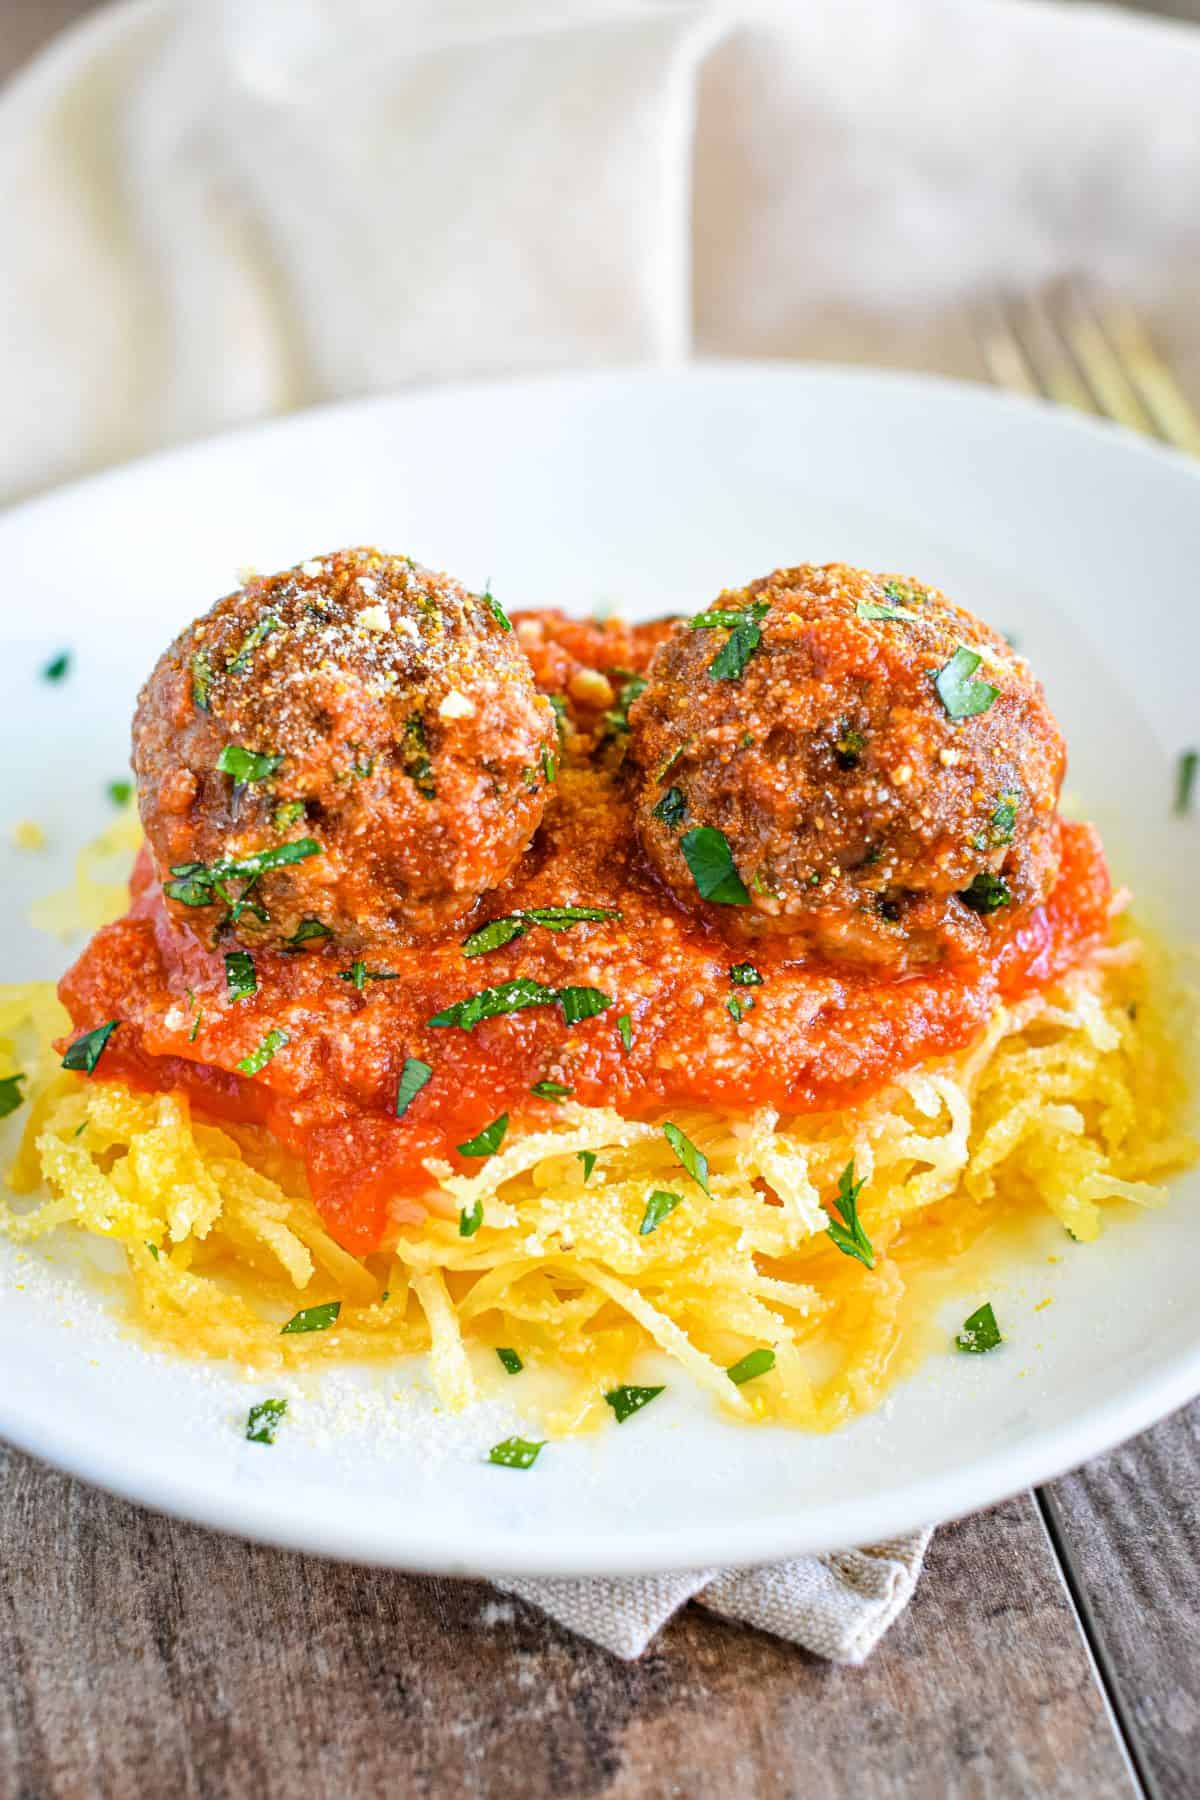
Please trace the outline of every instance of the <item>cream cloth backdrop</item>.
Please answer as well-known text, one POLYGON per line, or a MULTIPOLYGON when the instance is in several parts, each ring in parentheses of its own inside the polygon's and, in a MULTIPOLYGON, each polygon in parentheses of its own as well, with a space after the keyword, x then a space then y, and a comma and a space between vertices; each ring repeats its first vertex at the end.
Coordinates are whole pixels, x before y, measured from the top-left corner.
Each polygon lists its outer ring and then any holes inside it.
POLYGON ((1195 315, 1200 281, 1200 32, 1111 12, 1020 0, 837 0, 766 10, 564 0, 140 0, 104 11, 55 45, 0 97, 0 393, 0 500, 178 439, 311 402, 444 378, 721 352, 865 355, 954 367, 958 302, 997 281, 1021 289, 1054 274, 1084 269, 1147 298, 1164 330, 1195 315))

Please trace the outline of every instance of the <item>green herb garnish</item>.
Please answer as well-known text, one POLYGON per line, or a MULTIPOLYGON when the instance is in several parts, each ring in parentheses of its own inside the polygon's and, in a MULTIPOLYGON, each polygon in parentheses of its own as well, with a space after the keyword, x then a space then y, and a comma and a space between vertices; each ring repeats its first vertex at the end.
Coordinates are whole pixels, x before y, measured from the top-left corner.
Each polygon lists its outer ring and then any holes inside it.
POLYGON ((484 1158, 493 1155, 498 1149, 505 1135, 509 1120, 508 1114, 504 1113, 495 1119, 475 1136, 461 1143, 457 1147, 459 1154, 466 1157, 484 1158))
POLYGON ((327 938, 332 935, 330 928, 315 918, 307 917, 302 919, 291 937, 285 941, 284 948, 290 950, 296 949, 305 942, 327 938))
POLYGON ((775 1366, 776 1358, 774 1350, 769 1348, 759 1348, 750 1352, 725 1371, 732 1382, 739 1386, 768 1372, 775 1366))
POLYGON ((276 613, 266 613, 246 636, 232 659, 227 662, 227 674, 243 674, 249 667, 253 653, 271 633, 280 628, 282 622, 276 613))
POLYGON ((333 1326, 339 1317, 342 1303, 337 1299, 298 1311, 281 1329, 281 1335, 303 1334, 323 1331, 333 1326))
POLYGON ((769 609, 767 603, 755 602, 743 608, 714 608, 693 617, 689 623, 690 629, 720 629, 733 630, 744 622, 758 623, 765 617, 769 609))
POLYGON ((42 671, 43 679, 51 683, 57 683, 63 680, 69 671, 72 659, 70 651, 62 651, 47 663, 42 671))
POLYGON ((934 684, 948 717, 958 720, 979 714, 987 710, 999 696, 999 689, 985 681, 977 681, 972 678, 983 660, 980 654, 960 644, 949 662, 934 675, 934 684))
POLYGON ((193 655, 191 662, 192 702, 197 709, 206 711, 210 710, 210 693, 212 678, 212 669, 206 652, 202 650, 193 655))
POLYGON ((127 780, 114 780, 108 784, 107 790, 109 798, 116 807, 122 808, 128 805, 133 793, 133 784, 127 780))
POLYGON ((160 1261, 161 1255, 159 1247, 151 1241, 146 1240, 145 1243, 145 1248, 151 1256, 156 1262, 160 1261))
POLYGON ((290 1041, 287 1033, 277 1028, 271 1028, 258 1047, 234 1064, 237 1070, 247 1076, 256 1076, 268 1065, 280 1049, 290 1041))
POLYGON ((506 632, 512 632, 513 626, 504 609, 491 593, 489 583, 480 597, 498 625, 506 632))
POLYGON ((498 1347, 496 1351, 497 1357, 508 1374, 514 1375, 522 1371, 524 1366, 521 1358, 515 1350, 509 1347, 498 1347))
POLYGON ((518 1437, 511 1437, 492 1447, 488 1454, 488 1461, 492 1464, 508 1468, 527 1469, 533 1465, 547 1440, 531 1441, 518 1437))
POLYGON ((688 802, 682 790, 675 786, 671 786, 652 810, 652 816, 661 820, 672 830, 676 829, 685 822, 688 814, 688 802))
POLYGON ((302 838, 281 845, 250 853, 241 858, 218 861, 210 865, 191 863, 171 866, 171 875, 176 878, 164 885, 164 892, 171 898, 192 907, 216 904, 217 899, 236 905, 245 905, 249 888, 270 870, 297 863, 321 852, 322 847, 311 838, 302 838), (235 900, 224 891, 227 882, 244 879, 249 885, 235 900))
POLYGON ((273 1445, 277 1426, 287 1412, 287 1399, 268 1399, 252 1406, 249 1411, 245 1433, 246 1439, 251 1442, 273 1445))
POLYGON ((584 1185, 588 1182, 593 1171, 597 1160, 597 1153, 591 1150, 584 1150, 575 1153, 583 1169, 583 1177, 584 1185))
POLYGON ((987 915, 1011 903, 1013 895, 1004 880, 994 874, 985 871, 976 874, 969 886, 957 896, 971 909, 980 915, 987 915))
POLYGON ((531 908, 490 921, 471 934, 462 946, 464 956, 473 957, 491 952, 524 935, 533 924, 555 932, 563 931, 576 924, 622 917, 618 909, 578 906, 531 908))
POLYGON ((0 1119, 7 1117, 16 1111, 23 1102, 23 1096, 20 1091, 20 1085, 28 1079, 24 1073, 19 1072, 0 1079, 0 1119))
POLYGON ((531 1087, 530 1092, 537 1097, 548 1099, 559 1099, 568 1097, 574 1093, 574 1088, 551 1080, 540 1080, 531 1087))
POLYGON ((706 1194, 711 1195, 708 1177, 708 1163, 705 1154, 698 1149, 674 1122, 667 1122, 662 1125, 663 1132, 678 1161, 706 1194))
POLYGON ((477 1198, 471 1209, 461 1208, 459 1214, 458 1235, 463 1238, 469 1238, 476 1234, 483 1222, 483 1205, 482 1200, 477 1198))
POLYGON ((306 817, 306 804, 301 799, 278 803, 272 815, 272 827, 279 831, 286 831, 306 817))
POLYGON ((736 985, 745 986, 759 986, 763 984, 763 976, 756 966, 750 963, 739 963, 730 967, 728 972, 730 980, 736 985))
POLYGON ((727 998, 725 1005, 726 1010, 731 1018, 737 1023, 741 1022, 746 1012, 753 1008, 754 1003, 752 999, 742 999, 735 994, 727 998))
POLYGON ((110 1038, 120 1021, 110 1020, 86 1033, 71 1044, 63 1056, 61 1066, 66 1069, 92 1075, 110 1038))
POLYGON ((419 715, 413 714, 406 720, 403 730, 401 744, 401 768, 423 798, 431 800, 436 797, 436 787, 432 778, 432 764, 428 752, 428 742, 424 724, 419 715))
POLYGON ((617 1031, 625 1054, 630 1055, 632 1048, 632 1022, 630 1013, 623 1013, 617 1019, 617 1031))
POLYGON ((431 1079, 432 1067, 420 1059, 410 1057, 405 1060, 397 1088, 394 1110, 395 1117, 400 1118, 404 1116, 415 1097, 431 1079))
POLYGON ((863 733, 843 722, 839 736, 834 745, 834 759, 841 770, 848 771, 857 767, 867 743, 867 738, 863 733))
POLYGON ((983 1305, 967 1318, 955 1341, 959 1351, 975 1354, 985 1353, 1000 1345, 1003 1340, 990 1302, 983 1305))
POLYGON ((217 770, 230 776, 238 783, 247 784, 265 781, 276 773, 284 760, 283 756, 259 753, 238 745, 223 746, 215 764, 217 770))
POLYGON ((735 865, 729 844, 722 831, 709 827, 699 827, 687 832, 680 841, 680 848, 702 898, 724 905, 749 905, 750 898, 735 865))
POLYGON ((646 679, 639 675, 631 675, 625 680, 618 693, 615 706, 602 714, 602 722, 609 732, 616 735, 625 734, 629 731, 628 714, 629 708, 633 702, 646 688, 646 679))
POLYGON ((250 998, 257 992, 257 976, 252 956, 243 950, 225 954, 225 963, 228 998, 234 1002, 250 998))
POLYGON ((761 643, 761 622, 770 610, 766 603, 755 603, 745 609, 730 615, 725 613, 705 615, 692 622, 694 628, 705 628, 703 620, 731 617, 735 620, 730 629, 730 636, 708 665, 708 673, 716 680, 740 680, 750 659, 761 643))
POLYGON ((989 820, 989 833, 992 844, 998 847, 1010 843, 1013 837, 1017 813, 1021 797, 1020 790, 1004 790, 989 820))
POLYGON ((1178 759, 1174 805, 1174 813, 1179 816, 1185 816, 1191 811, 1197 771, 1200 766, 1200 751, 1189 749, 1181 753, 1178 759))
POLYGON ((611 997, 590 986, 568 986, 558 990, 557 997, 562 1009, 564 1020, 567 1025, 572 1025, 599 1014, 608 1008, 612 1003, 611 997))
POLYGON ((618 1425, 649 1404, 665 1390, 664 1386, 637 1386, 623 1385, 615 1389, 605 1392, 603 1397, 606 1403, 613 1411, 618 1425))
POLYGON ((555 715, 556 730, 560 747, 564 744, 568 733, 568 710, 566 698, 563 694, 551 694, 546 697, 555 715))
POLYGON ((873 1247, 858 1217, 857 1205, 859 1195, 866 1184, 865 1179, 856 1182, 854 1178, 854 1162, 852 1158, 840 1175, 835 1203, 844 1223, 831 1219, 827 1231, 834 1244, 842 1253, 857 1259, 869 1269, 874 1267, 873 1247))
POLYGON ((381 981, 399 978, 397 973, 381 969, 370 970, 363 961, 356 959, 348 970, 338 971, 339 979, 350 983, 361 993, 368 981, 381 981))
POLYGON ((535 1007, 561 1004, 566 1023, 573 1023, 602 1011, 612 1003, 610 997, 593 988, 579 987, 555 989, 533 979, 523 977, 481 991, 442 1010, 427 1021, 432 1028, 450 1027, 471 1031, 483 1020, 535 1007))
POLYGON ((638 1236, 650 1235, 664 1219, 678 1206, 682 1203, 682 1195, 666 1190, 654 1190, 648 1200, 639 1227, 638 1236))

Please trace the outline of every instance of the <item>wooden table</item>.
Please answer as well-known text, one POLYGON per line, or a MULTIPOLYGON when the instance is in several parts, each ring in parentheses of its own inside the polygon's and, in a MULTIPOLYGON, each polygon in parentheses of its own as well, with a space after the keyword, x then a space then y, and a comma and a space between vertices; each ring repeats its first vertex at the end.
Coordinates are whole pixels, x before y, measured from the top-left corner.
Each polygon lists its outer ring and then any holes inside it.
MULTIPOLYGON (((685 1796, 687 1800, 919 1796, 1029 1797, 1200 1796, 1200 1403, 1074 1475, 938 1532, 914 1603, 863 1670, 836 1669, 755 1632, 686 1609, 637 1665, 624 1665, 486 1586, 349 1568, 213 1536, 109 1498, 0 1446, 0 1800, 189 1796, 257 1800, 380 1794, 447 1796, 685 1796)), ((86 0, 5 0, 0 16, 0 77, 85 6, 86 0)), ((953 374, 982 375, 970 334, 938 333, 936 363, 953 374)), ((880 359, 930 364, 927 346, 910 339, 880 359)), ((1172 10, 1200 9, 1200 0, 1173 0, 1172 10)))

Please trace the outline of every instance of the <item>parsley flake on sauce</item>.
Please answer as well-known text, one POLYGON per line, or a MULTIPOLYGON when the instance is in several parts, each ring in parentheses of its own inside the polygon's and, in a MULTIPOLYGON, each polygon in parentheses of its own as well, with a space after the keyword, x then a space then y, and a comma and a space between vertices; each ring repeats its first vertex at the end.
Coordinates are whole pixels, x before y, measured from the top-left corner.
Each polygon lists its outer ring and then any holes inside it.
POLYGON ((987 915, 1011 903, 1012 897, 1010 889, 1001 877, 986 871, 977 874, 967 888, 957 896, 973 911, 982 915, 987 915))
POLYGON ((511 632, 513 628, 511 621, 504 609, 491 593, 490 580, 480 598, 497 624, 506 632, 511 632))
POLYGON ((720 830, 709 827, 697 827, 686 833, 680 841, 680 848, 702 898, 724 905, 750 905, 750 896, 736 868, 728 841, 720 830))
POLYGON ((306 803, 300 799, 278 803, 272 815, 272 825, 275 830, 286 831, 306 817, 306 803))
POLYGON ((287 1033, 277 1028, 271 1028, 258 1047, 236 1062, 235 1067, 241 1073, 247 1076, 256 1076, 270 1063, 279 1050, 290 1041, 287 1033))
POLYGON ((463 955, 473 957, 491 952, 524 935, 534 924, 554 932, 561 932, 577 924, 603 921, 621 917, 620 909, 580 906, 555 906, 524 909, 520 912, 495 919, 480 927, 462 943, 463 955))
POLYGON ((7 1117, 16 1111, 23 1102, 23 1096, 20 1091, 20 1085, 28 1079, 24 1073, 18 1072, 0 1079, 0 1119, 7 1117))
POLYGON ((768 1372, 775 1367, 776 1357, 773 1349, 763 1347, 752 1351, 726 1370, 729 1379, 739 1386, 768 1372))
POLYGON ((522 1372, 524 1365, 522 1359, 515 1350, 509 1347, 498 1347, 496 1351, 497 1357, 508 1374, 513 1375, 522 1372))
POLYGON ((401 747, 401 765, 405 774, 413 783, 417 791, 424 799, 433 800, 436 796, 436 787, 432 778, 432 763, 428 753, 428 742, 424 723, 419 715, 413 714, 407 719, 403 728, 401 747))
POLYGON ((583 1183, 587 1183, 594 1169, 597 1159, 597 1152, 590 1150, 585 1150, 574 1153, 583 1168, 583 1183))
POLYGON ((1194 790, 1198 768, 1200 768, 1200 751, 1189 749, 1181 753, 1178 761, 1174 805, 1174 811, 1177 816, 1186 816, 1192 810, 1194 790))
POLYGON ((284 948, 290 951, 296 949, 305 942, 332 937, 331 929, 317 918, 307 917, 302 919, 291 937, 285 941, 284 948))
POLYGON ((679 787, 671 786, 652 810, 652 816, 661 820, 672 830, 676 829, 686 821, 688 813, 688 803, 685 795, 679 787))
POLYGON ((71 1044, 63 1056, 61 1066, 66 1069, 92 1075, 119 1021, 110 1020, 86 1033, 71 1044))
POLYGON ((957 1347, 960 1351, 973 1354, 983 1354, 1004 1342, 990 1302, 983 1305, 967 1318, 955 1341, 957 1347))
POLYGON ((333 1326, 339 1317, 342 1303, 339 1299, 299 1310, 281 1329, 281 1335, 304 1334, 326 1330, 333 1326))
POLYGON ((959 720, 980 714, 988 709, 998 697, 999 689, 987 682, 974 680, 974 676, 982 661, 982 655, 960 644, 950 661, 934 674, 934 686, 950 719, 959 720))
POLYGON ((52 684, 56 684, 62 681, 70 670, 72 659, 71 652, 64 650, 51 659, 44 667, 42 673, 43 679, 52 684))
POLYGON ((282 621, 275 613, 267 612, 246 636, 235 655, 227 664, 227 674, 243 674, 248 670, 253 653, 271 633, 281 628, 282 621))
POLYGON ((361 993, 364 989, 368 981, 385 981, 399 978, 396 972, 384 970, 370 970, 362 960, 356 959, 348 970, 338 971, 339 979, 349 982, 361 993))
POLYGON ((708 1159, 673 1122, 665 1122, 662 1127, 664 1135, 681 1166, 695 1180, 705 1193, 711 1196, 708 1175, 708 1159))
POLYGON ((483 1205, 482 1200, 477 1198, 470 1210, 462 1207, 459 1212, 458 1235, 463 1238, 469 1238, 476 1234, 483 1222, 483 1205))
POLYGON ((746 1013, 754 1007, 754 1001, 748 997, 744 999, 736 995, 730 995, 725 1002, 725 1008, 729 1015, 739 1025, 746 1013))
POLYGON ((417 1095, 432 1078, 432 1066, 419 1059, 410 1057, 405 1060, 397 1088, 394 1111, 395 1117, 402 1118, 417 1095))
POLYGON ((127 780, 114 780, 107 785, 107 793, 114 806, 122 808, 128 805, 133 793, 133 784, 127 780))
POLYGON ((568 1024, 599 1013, 612 1004, 611 997, 591 987, 571 987, 555 989, 533 979, 522 977, 479 992, 442 1010, 426 1021, 433 1028, 448 1027, 471 1031, 483 1020, 535 1007, 561 1005, 564 1018, 568 1024))
POLYGON ((534 1464, 546 1440, 532 1441, 517 1437, 511 1437, 492 1447, 488 1454, 488 1461, 497 1466, 526 1470, 534 1464))
POLYGON ((992 845, 999 847, 1012 842, 1017 814, 1021 798, 1020 789, 1004 790, 989 820, 989 835, 992 845))
POLYGON ((826 1230, 834 1244, 843 1254, 857 1259, 869 1269, 874 1267, 873 1247, 859 1219, 857 1209, 858 1197, 866 1183, 865 1178, 856 1182, 854 1178, 854 1162, 852 1158, 840 1175, 837 1195, 834 1201, 844 1224, 832 1218, 826 1230))
POLYGON ((275 1442, 276 1428, 287 1412, 288 1403, 286 1399, 271 1398, 255 1404, 249 1410, 245 1433, 247 1441, 271 1445, 275 1442))
MULTIPOLYGON (((246 881, 251 887, 264 874, 279 867, 294 864, 321 853, 322 847, 312 838, 302 838, 285 844, 249 853, 241 858, 217 861, 209 865, 196 862, 170 866, 173 880, 164 885, 164 892, 170 897, 192 907, 213 905, 218 899, 235 905, 233 898, 223 890, 228 882, 238 880, 246 881)), ((249 886, 237 898, 237 903, 244 905, 249 886)))
POLYGON ((663 1386, 637 1386, 623 1385, 604 1393, 604 1401, 613 1410, 617 1424, 622 1423, 649 1404, 666 1390, 663 1386))
POLYGON ((530 1088, 530 1092, 537 1097, 547 1099, 559 1099, 571 1096, 575 1092, 574 1088, 552 1080, 539 1080, 530 1088))
POLYGON ((623 1013, 617 1018, 617 1032, 623 1047, 624 1054, 628 1056, 632 1049, 632 1021, 630 1013, 623 1013))
POLYGON ((639 1227, 638 1236, 650 1235, 665 1218, 682 1203, 682 1196, 670 1191, 658 1189, 652 1192, 648 1200, 639 1227))
POLYGON ((508 1127, 509 1117, 507 1113, 503 1113, 473 1137, 457 1145, 458 1153, 465 1157, 485 1158, 495 1154, 503 1140, 508 1127))
POLYGON ((759 647, 762 639, 761 622, 768 610, 767 605, 757 604, 745 610, 731 631, 727 640, 708 665, 708 673, 715 680, 740 680, 750 659, 759 647))
POLYGON ((238 745, 230 744, 223 747, 217 759, 216 766, 217 770, 232 777, 236 782, 246 784, 262 782, 274 775, 281 766, 284 759, 282 755, 259 753, 238 745))
POLYGON ((735 985, 746 986, 759 986, 763 984, 763 976, 756 966, 747 962, 733 965, 728 970, 730 979, 735 985))
POLYGON ((194 654, 191 660, 192 700, 194 705, 198 710, 209 711, 212 674, 211 665, 205 651, 201 650, 194 654))
POLYGON ((252 956, 243 950, 226 954, 224 959, 225 965, 228 997, 233 1002, 249 999, 257 992, 257 976, 252 956))

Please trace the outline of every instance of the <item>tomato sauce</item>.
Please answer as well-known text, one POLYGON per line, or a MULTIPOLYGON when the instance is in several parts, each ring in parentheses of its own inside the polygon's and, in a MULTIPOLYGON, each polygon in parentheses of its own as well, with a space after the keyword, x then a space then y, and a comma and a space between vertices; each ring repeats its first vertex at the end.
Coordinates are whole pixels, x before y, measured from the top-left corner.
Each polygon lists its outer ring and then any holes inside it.
MULTIPOLYGON (((742 1113, 767 1105, 786 1115, 857 1102, 902 1071, 971 1042, 998 1004, 1050 983, 1105 938, 1110 890, 1101 844, 1091 826, 1062 822, 1062 871, 1046 905, 989 920, 987 959, 891 976, 789 959, 778 940, 751 949, 690 914, 651 876, 640 855, 617 756, 597 753, 597 737, 573 716, 573 731, 542 827, 518 869, 455 931, 407 948, 360 952, 358 980, 351 954, 322 940, 296 951, 254 950, 257 989, 248 999, 230 1000, 223 951, 210 951, 170 922, 148 856, 138 857, 127 915, 98 932, 60 985, 60 995, 80 1031, 117 1019, 97 1072, 149 1089, 183 1091, 207 1116, 262 1124, 305 1160, 315 1200, 335 1237, 352 1253, 367 1254, 441 1204, 425 1162, 434 1157, 465 1171, 483 1166, 456 1148, 506 1112, 509 1136, 554 1122, 560 1104, 530 1092, 539 1081, 562 1084, 574 1101, 638 1118, 686 1103, 742 1113), (434 1015, 474 994, 522 977, 550 988, 594 987, 608 1002, 597 1014, 569 1024, 559 1002, 485 1019, 472 1030, 430 1024, 434 1015), (486 954, 466 957, 462 940, 486 921, 535 907, 609 908, 620 916, 553 932, 541 926, 486 954), (431 1077, 397 1119, 397 1087, 410 1057, 429 1065, 431 1077), (751 961, 762 977, 759 985, 736 985, 729 969, 751 961), (262 1067, 247 1075, 235 1065, 257 1055, 262 1067)), ((645 662, 657 629, 625 632, 629 667, 645 662)))

